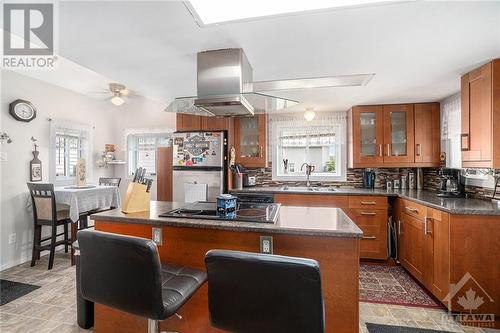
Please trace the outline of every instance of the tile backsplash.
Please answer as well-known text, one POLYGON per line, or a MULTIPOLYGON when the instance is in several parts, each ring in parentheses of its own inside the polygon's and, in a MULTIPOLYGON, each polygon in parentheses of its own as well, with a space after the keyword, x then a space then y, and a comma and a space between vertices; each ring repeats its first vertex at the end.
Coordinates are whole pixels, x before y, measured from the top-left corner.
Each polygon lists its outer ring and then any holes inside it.
MULTIPOLYGON (((269 187, 286 185, 291 186, 306 186, 305 177, 303 181, 277 181, 272 179, 272 169, 270 165, 269 167, 265 168, 246 169, 250 176, 255 176, 257 186, 269 186, 269 187)), ((347 169, 347 180, 342 182, 338 181, 311 181, 312 186, 335 186, 347 188, 361 188, 363 185, 362 174, 365 169, 347 169)), ((407 168, 379 168, 373 169, 375 172, 375 188, 385 189, 386 181, 390 179, 397 179, 404 173, 413 169, 407 168)), ((438 174, 439 168, 423 168, 424 176, 424 189, 434 191, 438 191, 440 183, 440 179, 438 174)), ((469 196, 482 199, 490 199, 494 191, 489 188, 477 186, 472 186, 466 185, 466 192, 469 196)))

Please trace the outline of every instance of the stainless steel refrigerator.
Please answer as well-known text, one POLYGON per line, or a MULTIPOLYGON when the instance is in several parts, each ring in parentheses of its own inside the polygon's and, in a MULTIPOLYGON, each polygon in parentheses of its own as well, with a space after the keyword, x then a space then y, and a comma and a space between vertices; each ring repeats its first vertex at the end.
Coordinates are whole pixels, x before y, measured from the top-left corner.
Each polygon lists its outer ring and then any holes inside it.
POLYGON ((214 132, 178 132, 173 134, 173 201, 179 202, 202 201, 206 198, 206 200, 215 202, 218 195, 227 191, 227 143, 226 132, 222 131, 214 132), (203 195, 206 187, 206 195, 203 195))

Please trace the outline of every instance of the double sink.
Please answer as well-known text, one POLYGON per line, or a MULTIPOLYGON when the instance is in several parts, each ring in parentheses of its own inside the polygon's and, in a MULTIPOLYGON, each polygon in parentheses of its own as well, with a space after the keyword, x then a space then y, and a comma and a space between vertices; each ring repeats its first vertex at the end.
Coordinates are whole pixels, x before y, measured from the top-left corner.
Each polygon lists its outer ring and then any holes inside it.
POLYGON ((332 187, 318 187, 308 186, 310 187, 302 186, 285 186, 281 189, 284 191, 297 192, 333 192, 337 191, 337 189, 332 187))

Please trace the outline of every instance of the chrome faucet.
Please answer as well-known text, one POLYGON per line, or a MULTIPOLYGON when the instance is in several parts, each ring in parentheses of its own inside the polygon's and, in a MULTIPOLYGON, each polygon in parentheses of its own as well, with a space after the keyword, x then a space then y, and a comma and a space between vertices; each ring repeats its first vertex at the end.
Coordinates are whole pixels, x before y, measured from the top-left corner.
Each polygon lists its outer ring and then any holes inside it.
POLYGON ((306 174, 307 178, 306 182, 306 186, 309 187, 311 186, 310 180, 310 176, 313 171, 314 171, 315 167, 316 166, 310 165, 307 163, 303 163, 301 167, 301 172, 303 169, 305 165, 306 169, 306 174))

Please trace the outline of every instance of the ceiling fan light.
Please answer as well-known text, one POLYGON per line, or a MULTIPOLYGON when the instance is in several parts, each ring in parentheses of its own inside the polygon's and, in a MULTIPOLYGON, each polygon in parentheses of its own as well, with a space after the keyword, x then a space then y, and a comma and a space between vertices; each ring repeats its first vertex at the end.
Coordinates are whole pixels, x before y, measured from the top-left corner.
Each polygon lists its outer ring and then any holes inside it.
POLYGON ((112 97, 110 101, 111 101, 111 103, 117 106, 123 105, 124 101, 120 96, 115 96, 113 97, 112 97))
POLYGON ((312 108, 308 108, 304 113, 304 117, 306 121, 310 122, 311 121, 315 118, 315 113, 312 108))

